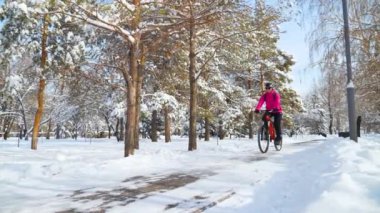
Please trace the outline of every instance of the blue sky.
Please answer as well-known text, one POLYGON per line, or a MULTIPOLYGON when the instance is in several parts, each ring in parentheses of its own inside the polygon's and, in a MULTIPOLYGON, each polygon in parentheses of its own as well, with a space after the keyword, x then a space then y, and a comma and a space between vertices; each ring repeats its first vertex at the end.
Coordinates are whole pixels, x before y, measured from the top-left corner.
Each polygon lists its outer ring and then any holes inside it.
POLYGON ((295 21, 291 21, 280 25, 281 31, 286 31, 280 35, 279 48, 286 51, 289 54, 293 55, 294 59, 296 63, 293 67, 292 71, 291 76, 293 80, 291 87, 296 91, 302 96, 305 96, 311 89, 313 85, 317 82, 321 75, 319 71, 314 68, 310 68, 309 49, 308 41, 306 41, 306 36, 309 31, 310 30, 300 26, 295 21))
MULTIPOLYGON (((287 22, 280 25, 280 31, 284 33, 280 34, 279 48, 284 51, 293 56, 296 63, 292 68, 292 71, 290 75, 293 81, 290 86, 300 95, 303 96, 307 95, 311 90, 313 86, 317 83, 321 76, 320 71, 315 68, 311 68, 310 64, 309 51, 309 45, 306 39, 307 35, 310 31, 310 28, 306 27, 311 25, 310 16, 306 16, 306 18, 301 21, 300 14, 296 15, 293 10, 304 9, 298 8, 290 9, 289 14, 293 14, 291 20, 287 22), (302 27, 298 22, 303 22, 302 27)), ((278 6, 278 0, 265 0, 266 4, 276 7, 278 6)), ((250 0, 252 3, 256 0, 250 0)))

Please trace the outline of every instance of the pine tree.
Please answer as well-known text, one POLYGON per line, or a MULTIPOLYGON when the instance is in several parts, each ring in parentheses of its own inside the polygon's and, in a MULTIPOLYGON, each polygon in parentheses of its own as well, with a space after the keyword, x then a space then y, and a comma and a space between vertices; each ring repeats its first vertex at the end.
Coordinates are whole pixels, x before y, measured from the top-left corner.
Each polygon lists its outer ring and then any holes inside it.
MULTIPOLYGON (((15 58, 20 57, 25 53, 32 54, 35 63, 34 67, 37 71, 39 79, 37 97, 38 107, 35 116, 33 128, 32 149, 37 149, 38 136, 41 120, 43 115, 44 105, 46 81, 49 73, 52 73, 51 68, 55 65, 62 65, 61 61, 65 64, 75 64, 74 59, 81 58, 77 56, 82 53, 83 47, 81 44, 73 45, 71 51, 64 47, 56 47, 64 44, 68 39, 75 43, 75 39, 71 38, 62 39, 58 41, 53 39, 57 37, 66 38, 61 34, 65 33, 64 28, 62 24, 70 22, 69 20, 63 19, 62 15, 55 12, 58 6, 55 1, 44 2, 25 0, 17 1, 5 1, 0 10, 0 18, 4 21, 4 25, 1 31, 2 37, 1 48, 5 51, 2 51, 3 64, 9 64, 13 63, 15 58), (69 61, 67 60, 70 53, 76 57, 69 61), (66 55, 62 55, 56 50, 65 50, 66 55)), ((69 33, 68 36, 73 35, 73 33, 69 33)))

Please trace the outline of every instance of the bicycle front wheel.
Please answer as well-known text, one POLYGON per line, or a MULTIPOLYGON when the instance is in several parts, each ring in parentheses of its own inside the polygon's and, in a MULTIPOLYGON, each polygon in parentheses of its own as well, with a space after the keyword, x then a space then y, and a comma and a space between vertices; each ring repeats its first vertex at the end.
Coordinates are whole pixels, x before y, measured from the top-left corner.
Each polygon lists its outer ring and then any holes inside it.
POLYGON ((270 140, 269 133, 265 125, 261 126, 258 133, 258 144, 259 148, 262 153, 266 153, 268 151, 270 140))

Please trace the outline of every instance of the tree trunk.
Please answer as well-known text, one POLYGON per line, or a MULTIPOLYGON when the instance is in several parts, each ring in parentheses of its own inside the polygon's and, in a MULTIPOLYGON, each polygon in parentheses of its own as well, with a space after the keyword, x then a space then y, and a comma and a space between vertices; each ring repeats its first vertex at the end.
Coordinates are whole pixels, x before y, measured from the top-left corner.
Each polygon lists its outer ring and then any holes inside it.
POLYGON ((46 134, 46 139, 50 139, 51 126, 52 124, 51 119, 49 119, 48 125, 47 136, 46 134))
POLYGON ((119 133, 120 120, 118 117, 117 120, 115 128, 115 135, 118 142, 120 141, 120 131, 119 133))
POLYGON ((122 118, 120 118, 120 136, 119 141, 124 141, 124 119, 122 118))
POLYGON ((35 116, 34 124, 33 129, 32 142, 31 149, 35 150, 37 149, 38 137, 39 132, 40 124, 42 118, 44 106, 44 92, 46 84, 46 83, 45 79, 41 78, 39 82, 38 97, 38 105, 37 110, 35 116))
POLYGON ((3 124, 2 122, 3 126, 2 124, 2 129, 4 133, 3 135, 3 139, 6 140, 6 136, 5 132, 7 128, 7 123, 8 125, 9 120, 6 116, 3 120, 3 124))
POLYGON ((135 143, 134 147, 135 149, 139 149, 139 139, 140 133, 139 129, 140 130, 139 126, 140 112, 140 100, 139 102, 140 98, 138 94, 137 100, 136 111, 136 124, 134 137, 135 137, 134 139, 135 143))
POLYGON ((4 130, 4 140, 7 140, 10 134, 10 132, 11 130, 15 119, 13 118, 12 117, 4 130))
POLYGON ((27 129, 25 127, 23 133, 24 137, 24 141, 25 139, 27 142, 28 139, 28 135, 29 137, 27 129))
POLYGON ((218 131, 218 135, 221 140, 223 140, 225 135, 224 133, 223 126, 223 121, 220 120, 219 123, 218 131))
POLYGON ((340 119, 340 115, 338 112, 337 117, 337 125, 336 123, 337 127, 337 131, 340 132, 341 132, 341 126, 340 119))
POLYGON ((206 115, 205 120, 205 141, 209 141, 210 139, 210 124, 209 119, 206 115))
POLYGON ((9 134, 8 130, 5 130, 4 132, 3 139, 6 140, 8 139, 9 135, 9 134))
POLYGON ((195 65, 196 65, 195 43, 195 36, 196 38, 194 18, 191 13, 191 16, 189 28, 189 62, 190 60, 189 69, 190 93, 190 110, 189 108, 190 113, 189 128, 189 143, 188 150, 190 151, 195 150, 197 149, 196 124, 197 102, 197 96, 196 73, 196 69, 195 65))
POLYGON ((134 152, 136 141, 135 132, 136 134, 137 123, 136 119, 137 117, 136 113, 137 113, 137 99, 138 63, 137 57, 138 51, 138 44, 137 40, 140 38, 136 38, 136 43, 130 44, 129 61, 129 67, 130 79, 125 79, 128 80, 127 85, 128 90, 127 91, 127 108, 126 115, 127 121, 126 121, 125 144, 125 151, 124 156, 127 157, 134 154, 134 152))
POLYGON ((45 14, 43 20, 44 25, 43 26, 42 32, 41 49, 41 69, 42 69, 39 83, 38 94, 38 105, 37 110, 35 115, 32 138, 31 149, 36 150, 37 148, 38 139, 38 135, 44 107, 44 92, 46 84, 46 82, 44 74, 46 72, 45 68, 47 59, 47 52, 46 48, 48 31, 48 19, 47 21, 48 16, 49 15, 45 14))
POLYGON ((20 127, 19 132, 19 139, 21 140, 23 136, 23 130, 22 125, 19 125, 19 129, 20 127))
POLYGON ((327 99, 328 98, 327 102, 328 106, 329 116, 330 120, 329 121, 329 134, 332 135, 333 133, 333 114, 331 105, 332 99, 332 78, 330 74, 329 73, 328 82, 328 95, 327 99))
MULTIPOLYGON (((250 109, 248 117, 248 125, 249 135, 249 139, 252 139, 253 137, 253 120, 254 116, 252 110, 250 109)), ((253 83, 252 80, 248 80, 248 90, 250 91, 252 88, 253 87, 252 84, 253 83)))
POLYGON ((165 141, 166 143, 171 141, 170 134, 171 136, 170 129, 170 123, 169 110, 167 106, 164 107, 164 111, 165 127, 165 141))
POLYGON ((151 127, 151 131, 150 135, 152 142, 157 142, 158 137, 157 134, 157 110, 155 110, 152 112, 151 127))
POLYGON ((250 110, 248 119, 249 131, 249 139, 253 139, 253 122, 254 116, 252 110, 250 110))
POLYGON ((126 122, 125 143, 125 157, 127 157, 134 154, 135 142, 135 136, 136 117, 135 113, 136 113, 135 93, 135 89, 132 85, 127 87, 129 88, 128 93, 127 103, 128 101, 126 115, 127 118, 126 122))
POLYGON ((140 54, 141 54, 138 66, 137 82, 136 101, 136 123, 137 121, 135 132, 135 149, 139 149, 139 141, 140 131, 139 124, 140 118, 141 104, 140 106, 141 99, 141 95, 142 83, 145 60, 144 54, 146 53, 144 51, 141 45, 140 47, 141 49, 140 54))
POLYGON ((134 33, 133 38, 134 36, 135 41, 129 43, 129 60, 128 62, 129 68, 128 72, 122 73, 124 74, 124 78, 127 84, 127 97, 126 126, 125 137, 124 139, 125 143, 124 156, 127 157, 134 154, 134 150, 137 142, 136 139, 136 129, 138 124, 137 115, 136 115, 138 107, 136 106, 140 103, 137 102, 138 98, 138 90, 139 66, 138 62, 140 58, 139 55, 140 51, 139 50, 141 38, 141 32, 137 30, 140 21, 141 15, 141 9, 140 0, 132 0, 135 7, 133 16, 134 18, 132 22, 131 29, 134 33))
POLYGON ((264 87, 264 79, 265 81, 264 77, 264 73, 262 69, 261 70, 261 65, 260 68, 260 84, 261 94, 263 94, 265 90, 264 87))
POLYGON ((330 118, 329 125, 329 134, 332 135, 333 133, 333 115, 331 111, 331 109, 329 109, 330 113, 329 118, 330 118))
POLYGON ((18 95, 17 98, 19 101, 21 107, 21 111, 23 122, 24 123, 23 126, 23 130, 21 132, 20 139, 25 138, 25 140, 28 140, 27 131, 27 125, 25 112, 25 108, 23 103, 22 102, 21 98, 18 95))
POLYGON ((75 122, 75 126, 74 135, 74 139, 77 140, 78 136, 78 124, 79 123, 75 122))
POLYGON ((60 139, 60 124, 57 124, 56 127, 56 139, 60 139))
POLYGON ((104 111, 103 115, 107 125, 108 131, 108 137, 110 140, 111 136, 111 124, 109 118, 109 113, 107 112, 106 114, 104 111))

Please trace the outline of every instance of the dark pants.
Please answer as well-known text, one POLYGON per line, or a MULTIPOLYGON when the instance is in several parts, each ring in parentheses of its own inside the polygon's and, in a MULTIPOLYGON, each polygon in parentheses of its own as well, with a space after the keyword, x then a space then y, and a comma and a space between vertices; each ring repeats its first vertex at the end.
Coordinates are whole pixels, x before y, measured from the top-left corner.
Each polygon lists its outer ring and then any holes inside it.
MULTIPOLYGON (((274 125, 276 132, 276 140, 282 140, 282 132, 281 127, 282 113, 269 113, 271 117, 274 117, 274 125)), ((267 121, 265 121, 264 116, 266 115, 264 112, 263 120, 265 123, 265 125, 267 125, 267 121)))

